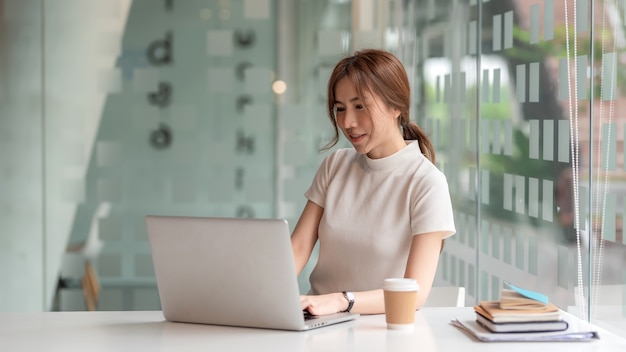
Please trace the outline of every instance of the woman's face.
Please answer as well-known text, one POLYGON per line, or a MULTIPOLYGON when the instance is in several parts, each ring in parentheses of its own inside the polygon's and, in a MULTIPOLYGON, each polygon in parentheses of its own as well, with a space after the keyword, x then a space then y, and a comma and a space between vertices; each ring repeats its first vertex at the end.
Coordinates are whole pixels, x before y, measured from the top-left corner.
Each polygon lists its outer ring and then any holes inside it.
POLYGON ((397 109, 387 107, 379 96, 365 93, 365 97, 359 97, 356 88, 350 79, 344 77, 335 85, 335 113, 338 126, 359 154, 365 154, 372 159, 376 159, 388 156, 396 152, 406 146, 399 129, 397 119, 400 113, 397 109))

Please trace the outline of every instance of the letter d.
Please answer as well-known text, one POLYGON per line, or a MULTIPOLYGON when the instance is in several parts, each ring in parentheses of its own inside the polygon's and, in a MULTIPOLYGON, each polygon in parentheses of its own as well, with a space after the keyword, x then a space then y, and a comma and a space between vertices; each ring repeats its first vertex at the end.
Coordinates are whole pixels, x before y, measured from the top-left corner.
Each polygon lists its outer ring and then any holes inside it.
POLYGON ((159 66, 171 64, 173 60, 172 47, 173 37, 172 33, 169 31, 167 31, 164 40, 158 39, 152 42, 148 47, 146 51, 147 58, 150 63, 156 66, 159 66))

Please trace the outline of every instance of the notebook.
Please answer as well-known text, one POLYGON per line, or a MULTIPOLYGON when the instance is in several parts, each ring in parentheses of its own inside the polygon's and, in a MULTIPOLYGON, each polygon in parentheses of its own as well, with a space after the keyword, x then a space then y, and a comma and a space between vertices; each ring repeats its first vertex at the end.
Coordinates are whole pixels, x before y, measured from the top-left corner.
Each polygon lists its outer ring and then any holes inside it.
POLYGON ((359 314, 343 313, 305 318, 300 305, 300 296, 290 240, 290 231, 286 221, 278 219, 260 219, 154 216, 149 215, 145 218, 161 305, 166 321, 302 331, 356 319, 359 314))

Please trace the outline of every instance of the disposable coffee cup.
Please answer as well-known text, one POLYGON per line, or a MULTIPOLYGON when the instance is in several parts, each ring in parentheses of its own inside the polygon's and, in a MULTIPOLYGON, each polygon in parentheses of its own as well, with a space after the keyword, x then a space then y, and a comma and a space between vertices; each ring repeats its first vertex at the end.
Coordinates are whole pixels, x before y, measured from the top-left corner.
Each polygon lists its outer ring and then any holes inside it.
POLYGON ((415 316, 415 309, 417 298, 417 293, 419 289, 419 285, 415 279, 405 278, 389 278, 384 280, 383 288, 384 294, 385 311, 386 321, 388 329, 401 330, 409 330, 414 328, 415 316))

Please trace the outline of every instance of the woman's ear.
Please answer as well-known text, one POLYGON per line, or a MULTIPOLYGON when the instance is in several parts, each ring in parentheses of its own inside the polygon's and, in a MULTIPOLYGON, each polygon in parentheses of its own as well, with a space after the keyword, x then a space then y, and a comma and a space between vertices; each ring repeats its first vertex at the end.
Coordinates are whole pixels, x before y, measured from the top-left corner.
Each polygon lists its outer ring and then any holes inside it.
POLYGON ((386 105, 386 106, 389 116, 391 116, 395 118, 399 118, 401 114, 401 112, 398 108, 388 105, 386 105))
POLYGON ((401 118, 401 111, 399 109, 395 108, 390 108, 393 117, 394 115, 398 122, 401 118))

